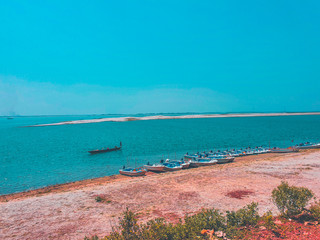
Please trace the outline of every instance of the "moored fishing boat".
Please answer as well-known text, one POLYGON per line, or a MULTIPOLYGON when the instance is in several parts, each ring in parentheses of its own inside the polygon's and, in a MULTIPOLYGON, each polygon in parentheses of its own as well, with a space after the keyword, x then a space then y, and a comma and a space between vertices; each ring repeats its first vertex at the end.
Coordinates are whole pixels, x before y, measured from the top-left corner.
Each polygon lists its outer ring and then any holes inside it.
POLYGON ((148 165, 144 165, 144 167, 147 171, 158 172, 165 172, 166 170, 165 171, 165 166, 162 164, 156 164, 150 165, 146 164, 148 165))
POLYGON ((188 153, 184 155, 184 160, 187 161, 193 160, 198 157, 199 157, 198 154, 188 154, 188 153))
POLYGON ((291 147, 287 148, 274 148, 269 151, 272 153, 286 153, 299 152, 299 149, 291 147))
POLYGON ((218 164, 228 163, 234 161, 235 157, 225 156, 217 156, 210 158, 217 161, 217 165, 218 164))
POLYGON ((182 162, 180 161, 170 161, 168 158, 165 163, 162 164, 165 166, 165 171, 177 171, 182 169, 183 168, 182 166, 182 162))
POLYGON ((141 168, 124 168, 119 170, 119 173, 123 175, 130 176, 144 176, 146 174, 146 170, 144 168, 140 167, 141 168))
POLYGON ((209 166, 213 165, 217 163, 217 160, 215 160, 208 158, 197 158, 195 159, 190 161, 190 167, 196 167, 205 166, 209 166))
POLYGON ((320 148, 320 143, 316 144, 308 142, 304 143, 302 143, 298 145, 295 146, 296 148, 301 149, 313 149, 320 148))
POLYGON ((100 149, 88 151, 90 154, 94 154, 103 153, 115 151, 121 150, 122 146, 122 144, 120 141, 120 145, 119 147, 117 146, 113 147, 115 148, 110 148, 100 149))
POLYGON ((171 163, 173 163, 182 167, 182 169, 186 169, 189 168, 190 164, 190 161, 176 160, 171 160, 167 159, 166 162, 171 163))

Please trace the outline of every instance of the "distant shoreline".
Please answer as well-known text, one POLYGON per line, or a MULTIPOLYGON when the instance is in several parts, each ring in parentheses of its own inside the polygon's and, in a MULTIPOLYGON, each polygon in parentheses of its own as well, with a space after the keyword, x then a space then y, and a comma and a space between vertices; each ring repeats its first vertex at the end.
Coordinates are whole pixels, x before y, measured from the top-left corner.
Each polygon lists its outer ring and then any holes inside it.
POLYGON ((89 123, 112 122, 116 122, 139 121, 153 120, 176 119, 184 119, 217 118, 240 117, 260 117, 283 116, 292 116, 315 115, 320 115, 320 112, 298 112, 296 113, 250 113, 240 114, 242 113, 236 114, 202 114, 174 116, 168 116, 160 115, 154 116, 134 117, 130 117, 106 118, 95 119, 81 120, 67 121, 55 123, 42 124, 27 126, 30 127, 35 127, 52 126, 72 124, 84 124, 89 123))

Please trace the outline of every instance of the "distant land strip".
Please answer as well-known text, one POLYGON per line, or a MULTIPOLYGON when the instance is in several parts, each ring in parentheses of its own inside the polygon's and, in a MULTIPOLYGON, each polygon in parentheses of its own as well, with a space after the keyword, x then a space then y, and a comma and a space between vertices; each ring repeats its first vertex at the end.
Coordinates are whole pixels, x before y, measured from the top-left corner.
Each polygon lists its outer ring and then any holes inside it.
POLYGON ((84 124, 88 123, 111 122, 121 122, 132 121, 153 120, 176 119, 185 119, 208 118, 217 118, 240 117, 260 117, 283 116, 289 116, 316 115, 320 115, 320 112, 298 112, 296 113, 256 113, 234 114, 203 114, 191 115, 171 116, 167 116, 159 115, 155 116, 133 117, 127 116, 129 117, 107 118, 93 119, 85 120, 81 120, 67 121, 55 123, 42 124, 27 126, 30 127, 35 127, 52 126, 72 124, 84 124))

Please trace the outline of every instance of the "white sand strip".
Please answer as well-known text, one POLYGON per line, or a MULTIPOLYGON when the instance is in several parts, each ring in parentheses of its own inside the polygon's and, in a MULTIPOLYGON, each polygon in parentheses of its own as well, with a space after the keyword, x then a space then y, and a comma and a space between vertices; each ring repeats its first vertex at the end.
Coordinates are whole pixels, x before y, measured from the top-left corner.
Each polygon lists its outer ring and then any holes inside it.
POLYGON ((216 118, 239 117, 257 117, 280 116, 287 116, 310 115, 320 115, 320 112, 306 112, 302 113, 257 113, 235 114, 204 114, 192 115, 170 116, 164 116, 160 115, 156 116, 134 117, 129 117, 131 116, 126 117, 112 118, 104 118, 96 119, 82 120, 68 121, 56 123, 33 125, 30 127, 47 126, 63 125, 70 124, 83 124, 88 123, 111 122, 122 122, 129 121, 148 120, 152 120, 175 119, 184 119, 207 118, 216 118))

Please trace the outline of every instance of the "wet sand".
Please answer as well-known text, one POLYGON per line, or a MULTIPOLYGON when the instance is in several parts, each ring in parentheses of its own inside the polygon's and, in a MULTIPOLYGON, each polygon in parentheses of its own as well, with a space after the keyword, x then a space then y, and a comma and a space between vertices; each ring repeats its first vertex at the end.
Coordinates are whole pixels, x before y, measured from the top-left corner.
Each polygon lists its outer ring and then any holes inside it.
POLYGON ((172 222, 176 222, 181 217, 188 213, 194 213, 203 208, 217 208, 223 210, 235 210, 253 201, 258 202, 261 213, 270 210, 277 214, 277 211, 270 198, 272 189, 285 180, 294 185, 308 187, 314 192, 316 197, 320 198, 320 150, 306 150, 302 152, 286 154, 267 154, 237 158, 234 163, 191 169, 175 172, 156 174, 151 173, 146 177, 133 178, 122 176, 114 176, 59 185, 32 191, 4 196, 0 196, 0 239, 82 239, 86 236, 98 235, 103 236, 109 232, 117 224, 118 218, 127 207, 139 214, 139 220, 144 221, 157 217, 163 217, 172 222), (231 192, 245 189, 249 194, 241 199, 233 198, 231 192), (107 200, 103 202, 96 202, 97 195, 107 200))

